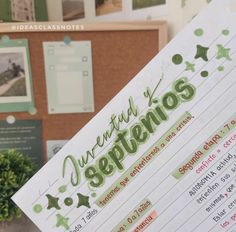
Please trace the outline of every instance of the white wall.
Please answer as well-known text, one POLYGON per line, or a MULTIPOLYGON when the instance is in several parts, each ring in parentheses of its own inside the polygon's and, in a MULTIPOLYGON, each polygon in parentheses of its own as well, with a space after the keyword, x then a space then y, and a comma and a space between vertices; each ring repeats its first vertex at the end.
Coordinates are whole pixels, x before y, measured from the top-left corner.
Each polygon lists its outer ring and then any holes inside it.
POLYGON ((171 38, 183 28, 186 24, 190 22, 192 18, 198 14, 204 7, 206 7, 209 0, 167 0, 168 10, 167 20, 169 24, 170 28, 170 34, 171 38), (183 2, 185 3, 183 7, 183 2))
MULTIPOLYGON (((84 19, 74 21, 74 22, 97 21, 111 21, 144 20, 154 20, 163 19, 168 21, 169 27, 169 34, 171 38, 178 32, 182 29, 184 25, 190 21, 204 6, 206 6, 208 0, 167 0, 166 6, 151 7, 144 9, 132 11, 132 0, 122 0, 123 8, 122 12, 113 13, 102 16, 95 16, 95 9, 94 5, 95 0, 84 0, 85 4, 85 12, 86 18, 84 19), (181 7, 183 2, 185 2, 185 7, 181 7)), ((62 0, 47 0, 49 19, 51 21, 62 21, 62 0)))
MULTIPOLYGON (((145 9, 132 11, 132 0, 122 0, 123 11, 109 14, 101 16, 96 16, 95 13, 95 0, 84 0, 86 18, 84 19, 80 19, 81 22, 89 20, 96 21, 117 21, 131 19, 146 19, 150 17, 148 16, 153 16, 154 18, 157 14, 159 16, 163 16, 165 15, 167 11, 167 7, 166 6, 162 6, 147 8, 145 9)), ((62 8, 61 4, 62 0, 47 0, 49 19, 51 21, 58 21, 62 20, 62 8)))

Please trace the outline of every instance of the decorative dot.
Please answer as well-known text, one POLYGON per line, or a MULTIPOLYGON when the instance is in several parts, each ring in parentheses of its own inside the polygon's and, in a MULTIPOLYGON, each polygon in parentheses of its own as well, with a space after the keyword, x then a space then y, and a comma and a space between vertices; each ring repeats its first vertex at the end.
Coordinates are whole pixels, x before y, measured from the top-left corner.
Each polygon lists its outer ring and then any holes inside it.
POLYGON ((32 116, 33 115, 37 114, 37 109, 33 106, 29 108, 29 112, 32 116))
POLYGON ((228 29, 224 29, 222 32, 222 34, 226 36, 230 34, 230 31, 228 29))
POLYGON ((91 195, 93 198, 97 196, 97 195, 94 191, 91 195))
POLYGON ((200 37, 201 36, 205 33, 204 32, 202 28, 199 28, 195 30, 194 33, 195 35, 200 37))
POLYGON ((172 62, 177 65, 181 64, 183 61, 183 57, 179 54, 177 54, 172 57, 172 62))
POLYGON ((2 42, 7 43, 11 40, 10 39, 9 36, 5 35, 1 37, 2 42))
POLYGON ((202 71, 201 74, 202 77, 207 77, 209 75, 208 71, 202 71))
POLYGON ((68 45, 69 44, 71 43, 71 38, 69 36, 65 36, 64 39, 64 43, 68 45))
POLYGON ((224 71, 224 66, 219 66, 218 69, 218 71, 221 71, 219 72, 224 71))
POLYGON ((13 115, 9 115, 6 119, 7 123, 10 124, 14 124, 16 120, 14 116, 13 115))
POLYGON ((73 199, 71 198, 66 198, 64 201, 65 205, 67 206, 71 206, 73 203, 73 199))
POLYGON ((67 187, 68 186, 64 185, 60 187, 59 187, 58 191, 61 193, 65 193, 67 188, 67 187))
POLYGON ((34 206, 33 209, 35 213, 40 213, 42 211, 43 207, 39 204, 38 204, 34 206))

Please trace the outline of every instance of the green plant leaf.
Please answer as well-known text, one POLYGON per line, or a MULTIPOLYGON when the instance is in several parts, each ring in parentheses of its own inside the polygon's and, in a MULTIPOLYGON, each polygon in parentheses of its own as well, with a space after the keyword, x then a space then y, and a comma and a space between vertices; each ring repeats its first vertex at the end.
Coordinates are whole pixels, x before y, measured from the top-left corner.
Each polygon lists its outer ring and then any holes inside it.
POLYGON ((0 221, 10 221, 15 217, 19 218, 22 214, 21 210, 19 209, 11 199, 15 192, 17 192, 32 176, 36 171, 36 166, 29 157, 23 154, 18 151, 10 149, 12 150, 1 151, 0 154, 0 212, 0 221))

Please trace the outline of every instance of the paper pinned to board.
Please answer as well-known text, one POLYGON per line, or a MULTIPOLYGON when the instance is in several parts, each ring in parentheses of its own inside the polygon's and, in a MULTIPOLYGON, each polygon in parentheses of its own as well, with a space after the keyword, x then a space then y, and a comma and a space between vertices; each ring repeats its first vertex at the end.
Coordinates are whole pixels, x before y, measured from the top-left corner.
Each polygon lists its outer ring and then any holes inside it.
POLYGON ((15 21, 24 21, 22 22, 31 21, 36 21, 35 8, 35 1, 33 0, 11 0, 11 8, 12 20, 15 21))
POLYGON ((236 121, 236 85, 235 81, 236 69, 236 16, 228 13, 229 4, 236 3, 236 0, 215 0, 198 16, 165 48, 155 57, 146 66, 118 95, 77 134, 12 198, 40 229, 45 232, 80 231, 116 232, 121 231, 178 231, 231 231, 236 228, 234 206, 235 197, 236 121))
POLYGON ((71 113, 94 112, 93 81, 92 60, 91 41, 72 41, 67 35, 62 42, 43 42, 44 51, 44 55, 46 78, 48 102, 48 110, 49 114, 71 113))
POLYGON ((27 111, 31 114, 35 114, 37 111, 34 104, 33 93, 32 77, 31 72, 31 66, 29 54, 29 48, 27 39, 11 39, 9 36, 5 35, 0 38, 0 107, 0 112, 14 112, 27 111))

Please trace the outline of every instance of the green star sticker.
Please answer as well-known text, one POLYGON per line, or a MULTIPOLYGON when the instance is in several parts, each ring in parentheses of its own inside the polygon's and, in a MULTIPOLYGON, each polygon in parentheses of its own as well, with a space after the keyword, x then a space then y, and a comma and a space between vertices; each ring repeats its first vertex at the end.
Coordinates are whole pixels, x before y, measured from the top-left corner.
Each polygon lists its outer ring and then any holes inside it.
POLYGON ((56 215, 57 219, 57 222, 56 227, 63 227, 67 230, 69 230, 69 225, 68 224, 69 218, 66 218, 59 214, 56 215))
POLYGON ((85 196, 79 193, 77 195, 79 199, 79 204, 78 202, 77 208, 81 207, 79 206, 84 206, 88 208, 90 208, 91 207, 89 201, 89 196, 85 196))
POLYGON ((187 61, 185 62, 186 66, 185 72, 186 71, 190 71, 195 72, 195 64, 191 63, 187 61))
POLYGON ((233 60, 230 58, 229 51, 230 53, 230 48, 226 48, 222 45, 219 44, 218 46, 217 44, 218 50, 216 59, 219 59, 224 58, 228 60, 233 60))
POLYGON ((60 210, 61 209, 58 203, 59 199, 59 198, 54 197, 49 194, 46 195, 46 196, 48 199, 48 205, 47 209, 56 208, 54 209, 60 210))
POLYGON ((195 59, 201 58, 205 61, 208 61, 207 53, 209 49, 208 47, 200 46, 202 45, 197 45, 197 52, 195 56, 195 59))

